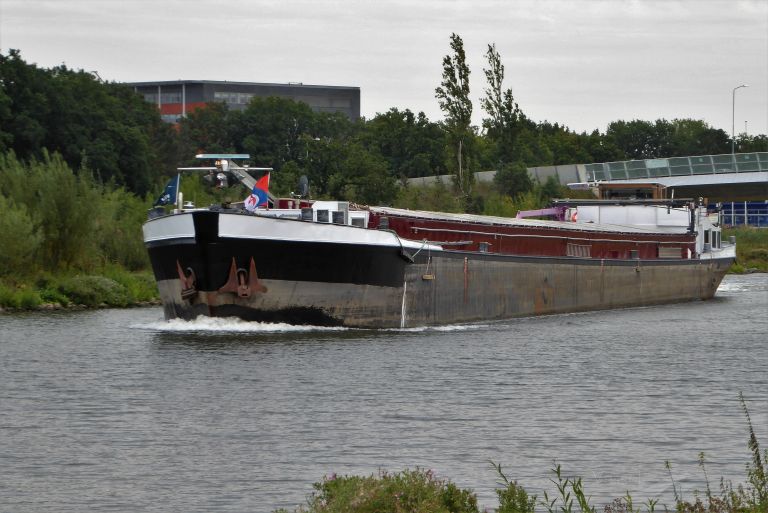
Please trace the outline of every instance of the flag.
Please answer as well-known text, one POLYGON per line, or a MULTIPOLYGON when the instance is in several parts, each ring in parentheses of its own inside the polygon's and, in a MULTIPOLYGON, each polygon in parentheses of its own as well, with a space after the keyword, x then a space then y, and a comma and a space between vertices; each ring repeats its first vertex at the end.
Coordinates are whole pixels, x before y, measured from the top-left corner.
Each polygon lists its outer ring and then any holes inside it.
POLYGON ((153 207, 177 203, 179 188, 180 174, 177 174, 177 176, 171 179, 166 186, 163 192, 153 205, 153 207))
POLYGON ((270 175, 268 172, 258 180, 254 186, 250 195, 245 199, 244 204, 245 208, 250 211, 254 211, 259 207, 267 206, 269 197, 268 195, 269 179, 270 175))

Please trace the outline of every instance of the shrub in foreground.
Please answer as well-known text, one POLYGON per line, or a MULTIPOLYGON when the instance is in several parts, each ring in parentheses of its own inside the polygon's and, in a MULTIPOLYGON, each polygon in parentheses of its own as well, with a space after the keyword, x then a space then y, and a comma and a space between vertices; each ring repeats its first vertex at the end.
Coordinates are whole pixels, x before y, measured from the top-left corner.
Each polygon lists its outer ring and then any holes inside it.
MULTIPOLYGON (((331 476, 314 485, 316 491, 310 496, 307 509, 299 507, 298 512, 315 513, 340 513, 344 512, 375 513, 479 513, 476 495, 470 490, 458 488, 455 484, 447 480, 437 479, 431 470, 416 469, 393 473, 382 472, 377 476, 331 476)), ((277 510, 284 513, 288 510, 277 510)))

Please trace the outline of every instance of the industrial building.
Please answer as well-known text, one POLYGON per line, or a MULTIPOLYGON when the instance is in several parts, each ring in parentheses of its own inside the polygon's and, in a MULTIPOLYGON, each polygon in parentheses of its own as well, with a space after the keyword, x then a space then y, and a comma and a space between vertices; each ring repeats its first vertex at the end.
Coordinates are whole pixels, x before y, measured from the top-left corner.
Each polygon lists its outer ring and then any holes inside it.
POLYGON ((316 112, 341 112, 354 121, 360 117, 360 87, 310 85, 295 83, 281 84, 221 81, 201 81, 179 80, 177 81, 142 82, 128 83, 138 93, 144 96, 146 101, 157 105, 163 120, 170 123, 176 123, 190 112, 210 102, 223 102, 231 109, 243 110, 253 97, 278 97, 306 103, 316 112))

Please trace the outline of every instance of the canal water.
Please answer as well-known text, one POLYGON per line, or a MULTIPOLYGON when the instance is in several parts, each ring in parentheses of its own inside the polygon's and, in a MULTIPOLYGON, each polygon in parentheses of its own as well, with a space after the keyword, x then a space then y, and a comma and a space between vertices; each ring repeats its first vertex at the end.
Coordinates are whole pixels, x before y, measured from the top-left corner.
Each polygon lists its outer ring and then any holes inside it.
POLYGON ((714 488, 721 477, 742 483, 748 458, 747 425, 737 396, 743 392, 762 446, 768 447, 768 275, 728 276, 714 300, 666 306, 520 319, 505 322, 426 329, 374 331, 314 329, 218 320, 164 322, 160 308, 14 314, 0 313, 0 512, 158 511, 267 511, 303 504, 314 482, 329 474, 365 474, 419 467, 477 491, 481 505, 495 507, 496 476, 489 462, 501 463, 506 474, 536 494, 555 493, 550 468, 560 463, 565 474, 582 476, 587 493, 598 506, 630 491, 638 502, 652 496, 671 506, 673 499, 671 477, 687 499, 707 485, 697 459, 703 451, 714 488))

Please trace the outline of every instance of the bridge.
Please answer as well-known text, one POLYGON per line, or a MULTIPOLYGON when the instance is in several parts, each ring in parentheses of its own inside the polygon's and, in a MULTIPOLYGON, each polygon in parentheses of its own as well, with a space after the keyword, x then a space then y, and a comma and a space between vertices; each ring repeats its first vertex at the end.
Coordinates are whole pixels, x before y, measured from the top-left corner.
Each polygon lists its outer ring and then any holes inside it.
POLYGON ((528 168, 532 178, 542 183, 553 175, 561 184, 606 182, 621 183, 659 183, 674 191, 677 197, 705 197, 711 202, 721 202, 763 200, 768 199, 768 152, 677 157, 584 164, 574 164, 528 168))
MULTIPOLYGON (((663 184, 670 192, 674 190, 675 197, 706 198, 709 204, 722 203, 725 221, 732 225, 745 224, 764 227, 768 225, 768 152, 745 153, 662 158, 598 163, 532 167, 528 169, 529 177, 542 184, 552 176, 562 185, 596 183, 601 182, 646 184, 650 182, 663 184)), ((408 185, 419 186, 430 185, 439 181, 445 185, 451 185, 454 175, 442 175, 407 179, 408 185)), ((497 171, 474 172, 476 182, 492 182, 497 171)))

